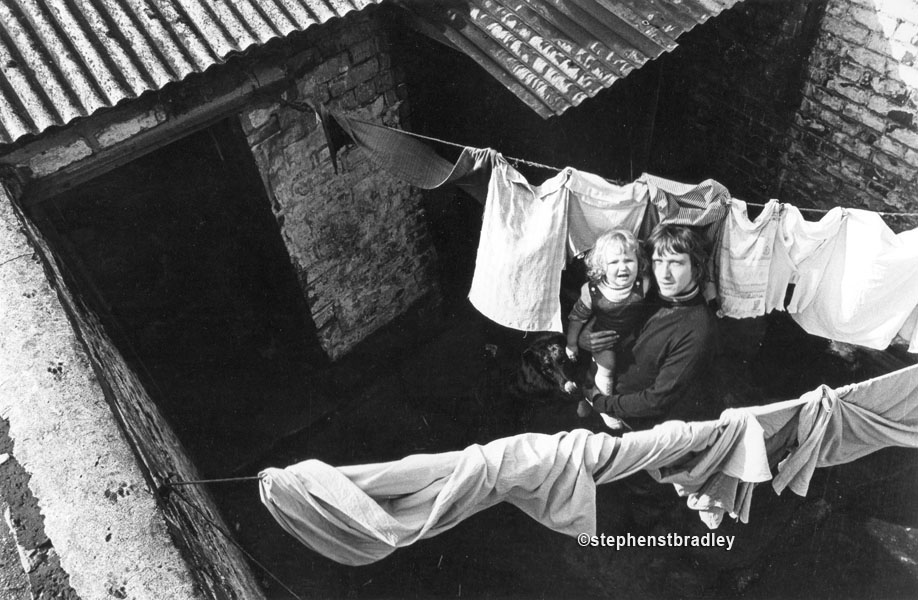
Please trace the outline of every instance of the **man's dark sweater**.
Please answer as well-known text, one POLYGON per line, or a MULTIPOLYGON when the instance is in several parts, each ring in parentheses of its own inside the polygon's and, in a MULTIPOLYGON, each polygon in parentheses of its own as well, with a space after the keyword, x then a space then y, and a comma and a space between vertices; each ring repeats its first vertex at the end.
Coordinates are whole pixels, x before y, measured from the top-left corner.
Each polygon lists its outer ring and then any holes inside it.
POLYGON ((717 418, 723 408, 709 394, 711 386, 711 368, 716 348, 716 321, 704 298, 699 294, 693 298, 680 302, 671 302, 661 298, 649 299, 652 313, 638 332, 636 341, 630 351, 626 348, 619 354, 614 394, 607 396, 593 393, 594 409, 623 419, 634 429, 646 428, 668 419, 697 420, 717 418))

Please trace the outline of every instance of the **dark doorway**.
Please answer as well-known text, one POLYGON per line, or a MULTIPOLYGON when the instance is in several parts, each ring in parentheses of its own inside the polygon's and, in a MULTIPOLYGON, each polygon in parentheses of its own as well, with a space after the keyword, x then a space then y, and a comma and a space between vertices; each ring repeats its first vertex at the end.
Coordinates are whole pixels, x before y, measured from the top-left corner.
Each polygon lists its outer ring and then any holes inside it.
POLYGON ((132 162, 34 207, 34 216, 62 259, 75 288, 99 315, 110 337, 139 376, 203 472, 225 472, 262 450, 285 429, 310 420, 316 398, 308 373, 327 362, 249 149, 236 123, 227 120, 132 162))

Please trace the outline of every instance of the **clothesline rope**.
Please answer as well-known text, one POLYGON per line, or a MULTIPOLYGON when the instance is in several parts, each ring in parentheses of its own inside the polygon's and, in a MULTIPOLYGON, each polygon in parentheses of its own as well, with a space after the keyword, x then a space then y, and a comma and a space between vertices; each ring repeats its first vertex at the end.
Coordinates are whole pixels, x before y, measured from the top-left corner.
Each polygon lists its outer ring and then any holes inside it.
MULTIPOLYGON (((444 140, 405 130, 395 128, 384 124, 374 123, 350 117, 348 117, 349 120, 363 124, 381 127, 400 133, 406 134, 421 139, 442 144, 461 149, 469 146, 444 140)), ((507 161, 516 164, 521 164, 537 168, 540 168, 557 172, 561 172, 563 169, 549 165, 512 157, 504 156, 507 161)))
MULTIPOLYGON (((400 133, 406 134, 413 137, 462 149, 469 146, 417 133, 359 119, 348 117, 351 120, 359 123, 381 127, 400 133)), ((503 157, 508 161, 515 164, 523 164, 528 166, 550 170, 560 173, 563 169, 553 166, 517 158, 505 156, 503 157)), ((903 217, 918 217, 918 212, 889 212, 873 211, 880 216, 903 217)), ((797 207, 801 212, 807 212, 823 214, 827 213, 831 209, 825 209, 797 207)), ((764 204, 747 202, 747 206, 764 207, 764 204)))
POLYGON ((259 476, 243 476, 245 477, 224 478, 214 479, 196 480, 174 481, 166 481, 162 484, 167 487, 173 487, 183 485, 189 485, 213 483, 234 482, 243 481, 258 480, 262 478, 259 476))
POLYGON ((220 533, 231 543, 235 546, 254 564, 273 580, 292 597, 298 600, 305 600, 286 584, 250 553, 225 530, 215 522, 194 503, 176 490, 175 495, 188 505, 192 509, 198 513, 202 519, 220 533))

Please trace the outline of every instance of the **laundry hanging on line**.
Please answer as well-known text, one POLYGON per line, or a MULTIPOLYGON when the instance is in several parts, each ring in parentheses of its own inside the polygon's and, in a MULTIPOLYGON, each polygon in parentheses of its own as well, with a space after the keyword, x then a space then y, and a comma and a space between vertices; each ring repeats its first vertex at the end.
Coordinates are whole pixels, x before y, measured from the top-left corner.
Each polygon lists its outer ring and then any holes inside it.
POLYGON ((372 160, 395 175, 427 190, 454 182, 486 204, 470 300, 481 313, 501 325, 525 331, 560 331, 560 272, 572 257, 589 249, 601 233, 613 227, 627 228, 643 239, 659 221, 699 228, 713 245, 711 268, 715 278, 705 296, 719 299, 722 317, 741 318, 761 316, 773 310, 784 310, 784 297, 790 283, 796 286, 786 311, 806 332, 831 339, 884 350, 897 335, 909 342, 909 352, 918 352, 918 247, 916 230, 895 235, 874 212, 833 208, 818 222, 805 221, 796 206, 770 201, 754 223, 747 218, 745 202, 732 198, 726 188, 712 179, 693 186, 645 174, 632 184, 618 185, 569 167, 539 186, 533 186, 496 151, 464 148, 457 162, 451 164, 410 134, 334 114, 334 118, 372 160), (561 239, 567 240, 567 253, 559 252, 561 239), (854 226, 848 231, 849 216, 853 216, 854 226))
POLYGON ((805 496, 814 468, 844 464, 887 446, 918 447, 918 365, 880 377, 834 390, 823 386, 795 400, 742 409, 727 409, 717 421, 696 422, 668 421, 650 430, 626 433, 620 437, 580 430, 555 434, 523 434, 448 453, 410 456, 398 461, 336 468, 312 459, 281 469, 265 469, 260 475, 260 498, 280 526, 306 546, 342 564, 361 565, 380 560, 399 548, 448 530, 469 517, 500 502, 511 503, 544 526, 568 535, 596 534, 596 486, 646 470, 659 482, 673 485, 711 528, 717 527, 725 513, 748 523, 754 485, 770 480, 777 493, 787 489, 805 496), (774 479, 770 465, 777 463, 774 479))

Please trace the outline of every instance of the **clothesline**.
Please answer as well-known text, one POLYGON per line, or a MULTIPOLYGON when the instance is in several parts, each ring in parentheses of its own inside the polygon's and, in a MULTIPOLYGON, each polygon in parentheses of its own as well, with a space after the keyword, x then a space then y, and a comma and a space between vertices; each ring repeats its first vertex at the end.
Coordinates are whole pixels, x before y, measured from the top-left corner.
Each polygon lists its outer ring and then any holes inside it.
MULTIPOLYGON (((367 121, 351 117, 347 117, 352 121, 368 125, 376 126, 424 140, 442 144, 456 148, 463 149, 468 146, 461 144, 405 130, 399 129, 386 125, 367 121)), ((553 166, 514 157, 510 157, 505 155, 504 158, 515 165, 523 164, 531 167, 540 168, 560 173, 563 169, 553 166)), ((887 212, 873 211, 880 216, 901 217, 918 217, 918 212, 887 212)), ((829 209, 824 209, 797 207, 799 211, 822 214, 828 213, 829 209)), ((746 202, 747 206, 752 206, 761 208, 766 205, 760 203, 746 202)), ((617 180, 608 180, 618 183, 617 180)))

